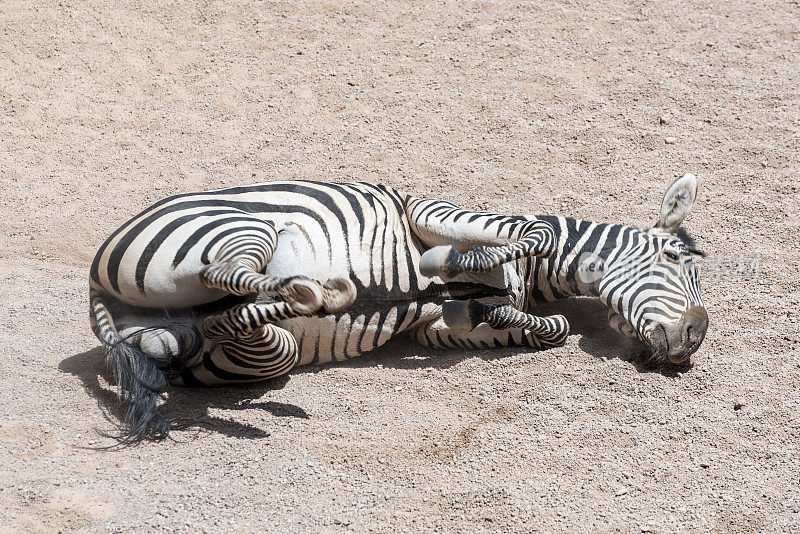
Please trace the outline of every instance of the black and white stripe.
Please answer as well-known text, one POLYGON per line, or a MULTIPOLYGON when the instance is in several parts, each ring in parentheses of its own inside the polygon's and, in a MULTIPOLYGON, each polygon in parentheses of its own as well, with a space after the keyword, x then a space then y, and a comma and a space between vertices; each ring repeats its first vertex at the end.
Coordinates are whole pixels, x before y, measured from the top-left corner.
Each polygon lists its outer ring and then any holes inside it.
POLYGON ((599 297, 638 331, 642 330, 646 321, 654 316, 664 320, 677 320, 690 306, 703 306, 698 270, 685 243, 676 236, 662 235, 650 229, 581 221, 564 217, 540 216, 536 219, 547 222, 555 229, 558 241, 555 252, 550 258, 524 259, 519 262, 520 276, 529 281, 525 289, 525 307, 531 309, 540 303, 575 296, 599 297), (665 258, 665 249, 675 250, 680 256, 676 263, 665 258), (584 270, 591 261, 599 274, 596 279, 584 270))
MULTIPOLYGON (((288 372, 293 366, 346 359, 376 348, 403 331, 424 344, 437 347, 561 346, 570 330, 563 316, 543 318, 531 314, 539 302, 577 295, 599 296, 645 340, 650 340, 653 326, 677 318, 686 307, 701 306, 696 273, 678 239, 660 229, 648 230, 548 216, 508 216, 464 210, 448 202, 415 198, 385 186, 362 183, 275 182, 170 197, 151 206, 115 231, 100 248, 90 268, 91 316, 94 329, 116 364, 131 361, 154 378, 161 371, 177 383, 208 384, 261 380, 288 372), (195 314, 180 327, 160 326, 151 313, 164 309, 195 314), (604 272, 595 280, 581 276, 587 257, 596 257, 604 272), (663 266, 656 258, 676 250, 682 262, 663 266)), ((118 380, 123 396, 129 400, 129 427, 136 438, 167 435, 157 410, 158 379, 150 379, 146 406, 136 402, 142 386, 124 372, 118 380)))

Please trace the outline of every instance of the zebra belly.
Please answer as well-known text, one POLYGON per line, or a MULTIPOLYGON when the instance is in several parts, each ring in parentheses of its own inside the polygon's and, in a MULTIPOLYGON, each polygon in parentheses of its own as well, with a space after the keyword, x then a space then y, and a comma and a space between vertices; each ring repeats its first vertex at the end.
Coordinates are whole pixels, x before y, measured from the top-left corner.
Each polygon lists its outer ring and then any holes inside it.
POLYGON ((369 311, 357 308, 350 312, 320 317, 295 318, 280 322, 279 326, 291 332, 297 341, 300 351, 300 357, 297 365, 319 364, 348 359, 370 351, 381 346, 397 335, 418 324, 432 321, 441 316, 441 305, 436 303, 419 303, 412 301, 391 307, 387 310, 379 310, 369 311))
POLYGON ((327 362, 347 359, 376 348, 421 319, 434 320, 441 311, 439 305, 418 303, 417 288, 406 288, 392 293, 392 299, 387 298, 386 280, 375 284, 375 264, 369 251, 359 247, 328 248, 322 244, 329 242, 347 243, 346 236, 327 236, 331 239, 313 239, 312 229, 290 224, 282 225, 275 253, 265 272, 271 276, 286 277, 301 275, 321 281, 336 277, 343 277, 353 280, 357 288, 356 300, 350 308, 337 314, 320 317, 300 317, 282 321, 277 324, 294 335, 301 353, 298 365, 327 362))

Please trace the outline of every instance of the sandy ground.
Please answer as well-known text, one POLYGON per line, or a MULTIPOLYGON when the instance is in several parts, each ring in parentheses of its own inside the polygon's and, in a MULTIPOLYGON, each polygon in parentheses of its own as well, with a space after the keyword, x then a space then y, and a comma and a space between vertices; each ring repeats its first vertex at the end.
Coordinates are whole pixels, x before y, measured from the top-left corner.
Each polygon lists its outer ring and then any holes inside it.
POLYGON ((800 4, 796 2, 658 2, 367 2, 6 0, 0 2, 0 280, 0 530, 12 532, 174 530, 304 532, 319 531, 800 532, 800 358, 798 354, 798 183, 800 179, 800 4), (105 236, 131 215, 166 194, 277 178, 383 182, 407 191, 505 213, 552 213, 639 225, 653 223, 665 187, 682 172, 694 172, 701 180, 700 196, 687 225, 709 255, 701 271, 712 327, 690 370, 678 374, 645 369, 603 327, 599 309, 584 302, 569 309, 575 333, 563 348, 537 353, 515 350, 437 353, 401 341, 350 363, 296 370, 287 381, 241 388, 171 390, 165 412, 176 418, 201 417, 201 424, 173 434, 175 440, 116 451, 96 450, 113 443, 96 432, 113 428, 102 412, 116 409, 99 348, 87 325, 88 263, 105 236))

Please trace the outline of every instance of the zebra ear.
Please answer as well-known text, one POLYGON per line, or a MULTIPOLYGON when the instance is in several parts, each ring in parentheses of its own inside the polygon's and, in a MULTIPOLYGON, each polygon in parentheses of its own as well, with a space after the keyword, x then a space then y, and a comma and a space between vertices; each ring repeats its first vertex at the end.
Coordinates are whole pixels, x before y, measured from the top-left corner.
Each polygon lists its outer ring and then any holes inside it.
POLYGON ((693 174, 687 173, 675 181, 667 191, 662 202, 659 220, 655 228, 671 234, 676 234, 679 227, 689 213, 696 197, 697 187, 697 179, 693 174))

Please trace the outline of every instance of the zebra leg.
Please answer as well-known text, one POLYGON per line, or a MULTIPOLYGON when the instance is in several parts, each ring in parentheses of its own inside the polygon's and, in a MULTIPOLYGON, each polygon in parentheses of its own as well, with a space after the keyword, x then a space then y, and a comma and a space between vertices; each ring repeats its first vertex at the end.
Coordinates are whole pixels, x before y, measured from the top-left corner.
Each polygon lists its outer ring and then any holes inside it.
POLYGON ((411 198, 407 203, 408 218, 412 231, 426 246, 433 247, 423 253, 420 262, 420 270, 423 275, 450 278, 465 272, 487 272, 500 265, 525 257, 549 257, 556 249, 556 240, 554 230, 547 222, 517 216, 513 217, 464 210, 449 202, 411 198))
POLYGON ((301 276, 282 278, 261 274, 273 256, 279 235, 271 223, 266 223, 264 231, 259 233, 245 231, 232 234, 218 250, 213 261, 200 272, 201 282, 208 287, 222 290, 235 295, 246 295, 256 293, 277 297, 287 303, 299 314, 311 314, 322 308, 330 314, 348 307, 355 300, 356 292, 354 284, 347 278, 333 278, 321 283, 301 276))
POLYGON ((293 334, 271 323, 286 319, 310 314, 297 312, 287 301, 264 304, 245 304, 235 306, 220 314, 208 317, 203 321, 202 332, 206 339, 214 343, 209 350, 203 351, 185 364, 179 376, 172 382, 180 385, 213 385, 254 382, 283 375, 293 368, 299 357, 298 346, 293 334))
POLYGON ((203 351, 184 365, 177 377, 172 380, 174 385, 197 386, 206 386, 255 382, 272 378, 285 374, 291 370, 298 360, 299 354, 297 342, 290 332, 274 325, 265 325, 247 333, 238 333, 234 335, 218 338, 210 349, 203 351))
POLYGON ((560 346, 564 344, 569 334, 569 325, 565 317, 561 315, 554 315, 546 317, 540 317, 522 312, 509 305, 491 306, 484 304, 477 300, 466 301, 446 301, 442 306, 442 319, 448 327, 458 330, 472 331, 483 323, 496 330, 506 330, 514 328, 520 328, 530 332, 536 337, 542 346, 560 346))
POLYGON ((441 317, 435 321, 421 326, 411 331, 410 335, 421 345, 439 349, 487 349, 510 346, 526 346, 540 350, 563 344, 563 340, 554 343, 546 339, 541 338, 529 329, 515 327, 502 329, 495 329, 485 322, 470 330, 449 327, 441 317))
POLYGON ((250 333, 261 327, 290 318, 313 315, 313 312, 309 312, 297 310, 290 302, 274 302, 272 303, 256 303, 236 305, 219 314, 207 317, 202 324, 202 332, 207 339, 217 340, 237 335, 250 333))

